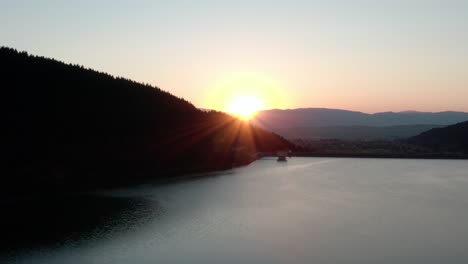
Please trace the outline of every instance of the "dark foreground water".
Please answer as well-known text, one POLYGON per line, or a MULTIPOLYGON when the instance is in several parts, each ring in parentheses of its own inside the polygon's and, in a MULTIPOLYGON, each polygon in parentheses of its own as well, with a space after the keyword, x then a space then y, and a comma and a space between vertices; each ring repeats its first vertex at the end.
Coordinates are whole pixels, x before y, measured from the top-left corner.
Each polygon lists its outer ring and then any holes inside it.
POLYGON ((19 201, 1 201, 1 234, 0 263, 201 263, 468 263, 468 161, 432 160, 293 158, 286 163, 279 163, 274 160, 260 160, 248 166, 206 178, 160 186, 150 185, 59 198, 30 198, 19 201))

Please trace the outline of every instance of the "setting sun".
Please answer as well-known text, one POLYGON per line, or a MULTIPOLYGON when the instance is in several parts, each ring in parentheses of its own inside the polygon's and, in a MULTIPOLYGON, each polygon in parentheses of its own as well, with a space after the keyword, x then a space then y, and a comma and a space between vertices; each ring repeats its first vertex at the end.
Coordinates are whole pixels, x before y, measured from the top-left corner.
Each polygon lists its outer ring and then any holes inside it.
POLYGON ((289 95, 281 81, 274 78, 267 74, 259 72, 253 71, 242 72, 238 71, 233 71, 228 73, 222 74, 213 79, 212 83, 208 85, 208 91, 201 96, 202 102, 201 107, 230 113, 244 120, 251 119, 257 111, 266 109, 279 108, 289 108, 289 95))
POLYGON ((256 112, 264 108, 263 104, 257 97, 253 96, 240 96, 235 98, 229 103, 227 110, 228 108, 229 113, 233 114, 245 120, 249 120, 250 119, 254 116, 256 112))

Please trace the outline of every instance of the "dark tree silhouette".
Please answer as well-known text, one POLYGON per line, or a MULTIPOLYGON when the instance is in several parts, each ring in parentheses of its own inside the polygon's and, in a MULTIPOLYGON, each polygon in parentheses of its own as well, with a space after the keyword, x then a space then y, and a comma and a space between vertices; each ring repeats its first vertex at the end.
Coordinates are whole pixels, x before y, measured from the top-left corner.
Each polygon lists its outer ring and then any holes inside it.
POLYGON ((241 121, 224 113, 213 111, 201 111, 185 100, 174 96, 156 87, 88 69, 82 66, 66 64, 55 60, 31 55, 8 48, 2 47, 0 51, 0 60, 2 111, 2 127, 6 134, 2 141, 2 157, 8 164, 1 169, 4 186, 27 183, 32 185, 89 186, 120 184, 145 179, 173 177, 182 173, 223 169, 236 164, 244 164, 252 161, 257 151, 261 152, 292 148, 289 142, 274 134, 241 121))
POLYGON ((408 139, 409 143, 417 145, 431 149, 438 152, 458 152, 468 154, 468 121, 441 128, 435 128, 425 132, 419 135, 408 139))

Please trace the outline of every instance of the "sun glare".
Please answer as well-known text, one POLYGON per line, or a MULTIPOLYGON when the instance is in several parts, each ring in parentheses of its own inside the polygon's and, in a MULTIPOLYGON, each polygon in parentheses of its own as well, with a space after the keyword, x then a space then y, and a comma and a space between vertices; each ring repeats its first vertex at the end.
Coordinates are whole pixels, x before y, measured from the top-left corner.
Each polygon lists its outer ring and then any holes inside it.
POLYGON ((280 81, 265 74, 253 71, 249 72, 242 72, 230 71, 227 73, 221 74, 210 83, 206 92, 200 95, 203 103, 198 103, 204 107, 204 108, 227 112, 245 120, 251 119, 255 114, 259 110, 277 108, 286 108, 289 106, 288 101, 289 95, 280 81))
POLYGON ((233 114, 244 120, 248 120, 252 118, 256 113, 258 111, 264 108, 263 104, 257 97, 253 96, 238 96, 240 97, 233 98, 233 99, 229 104, 228 108, 227 108, 229 113, 233 114))

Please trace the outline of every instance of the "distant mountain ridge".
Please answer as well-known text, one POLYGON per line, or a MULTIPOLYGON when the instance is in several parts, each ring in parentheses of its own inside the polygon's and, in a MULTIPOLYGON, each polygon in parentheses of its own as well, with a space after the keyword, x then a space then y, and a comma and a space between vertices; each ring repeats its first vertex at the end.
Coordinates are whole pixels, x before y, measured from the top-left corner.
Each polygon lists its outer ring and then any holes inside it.
POLYGON ((257 113, 256 117, 252 122, 257 125, 275 132, 288 138, 307 138, 311 139, 326 138, 351 139, 383 139, 402 138, 414 136, 428 129, 449 125, 468 120, 468 113, 464 112, 449 111, 441 112, 420 112, 414 111, 392 112, 385 112, 370 114, 361 112, 336 109, 318 108, 281 109, 264 110, 257 113))
POLYGON ((336 109, 318 108, 301 108, 299 109, 292 109, 282 110, 276 109, 259 111, 256 117, 256 123, 265 127, 277 128, 282 127, 309 127, 332 126, 390 126, 413 125, 449 125, 468 120, 468 113, 464 112, 449 111, 439 112, 417 112, 413 111, 397 112, 382 112, 373 114, 369 114, 361 112, 336 109))

